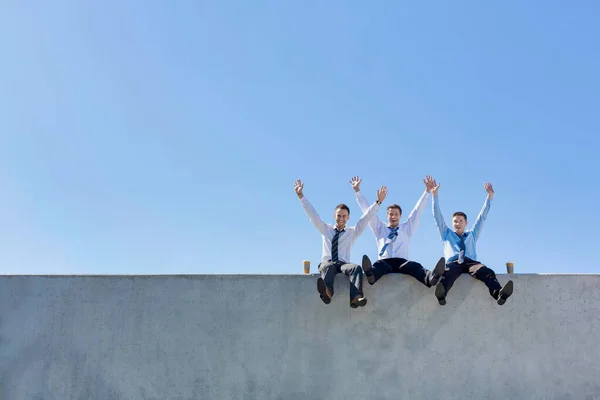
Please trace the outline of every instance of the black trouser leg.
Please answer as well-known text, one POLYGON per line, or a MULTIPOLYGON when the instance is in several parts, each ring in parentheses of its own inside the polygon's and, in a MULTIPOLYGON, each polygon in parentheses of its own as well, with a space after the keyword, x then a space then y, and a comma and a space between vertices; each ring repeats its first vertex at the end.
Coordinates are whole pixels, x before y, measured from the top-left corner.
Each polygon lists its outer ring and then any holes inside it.
POLYGON ((481 263, 477 263, 469 267, 469 273, 475 278, 483 282, 488 288, 490 295, 496 299, 498 298, 498 292, 502 287, 497 279, 494 271, 481 263))
POLYGON ((412 261, 408 261, 399 268, 399 272, 405 274, 409 275, 413 277, 426 286, 431 287, 429 283, 429 276, 431 275, 431 271, 427 270, 419 263, 412 261))
POLYGON ((463 264, 458 264, 457 262, 454 262, 446 264, 446 269, 443 274, 438 284, 442 284, 444 287, 447 294, 450 289, 453 285, 457 278, 464 272, 464 268, 463 264))
POLYGON ((378 280, 383 276, 392 272, 392 265, 390 265, 395 259, 387 259, 385 260, 379 260, 375 262, 372 266, 372 271, 374 278, 374 283, 378 280))

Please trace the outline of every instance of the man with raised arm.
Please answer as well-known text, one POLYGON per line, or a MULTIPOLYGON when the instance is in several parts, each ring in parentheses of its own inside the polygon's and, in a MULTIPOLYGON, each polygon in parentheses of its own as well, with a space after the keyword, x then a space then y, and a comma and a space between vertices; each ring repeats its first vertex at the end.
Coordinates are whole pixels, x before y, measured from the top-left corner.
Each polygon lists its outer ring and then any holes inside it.
POLYGON ((440 305, 446 305, 446 296, 456 279, 463 273, 468 273, 473 277, 481 281, 488 287, 490 295, 496 300, 498 305, 503 305, 513 292, 513 283, 510 279, 503 288, 498 281, 494 271, 478 261, 476 251, 476 243, 480 236, 483 224, 487 217, 494 194, 492 183, 484 183, 484 188, 487 192, 487 196, 483 206, 471 230, 465 230, 467 223, 467 215, 463 212, 455 212, 452 217, 453 230, 449 229, 445 223, 440 208, 438 193, 440 185, 433 181, 433 215, 443 243, 444 253, 447 260, 446 269, 434 292, 440 305))
MULTIPOLYGON (((368 256, 364 255, 362 261, 362 267, 368 281, 372 285, 383 276, 390 273, 400 273, 410 275, 428 287, 435 286, 444 272, 445 261, 443 257, 439 259, 433 271, 424 268, 419 262, 409 261, 409 252, 410 240, 419 225, 419 218, 425 208, 433 186, 433 179, 428 174, 424 180, 426 188, 406 221, 401 223, 402 211, 401 207, 395 203, 386 208, 387 224, 384 223, 376 216, 369 220, 369 225, 376 238, 378 253, 378 260, 372 265, 368 256)), ((357 201, 362 211, 366 211, 369 206, 367 199, 360 190, 361 179, 357 175, 349 181, 355 192, 357 201)))
POLYGON ((350 263, 351 250, 356 238, 362 234, 371 218, 376 214, 387 193, 387 188, 383 185, 377 193, 377 201, 368 208, 353 228, 346 225, 350 215, 349 208, 344 204, 339 204, 334 210, 335 226, 323 222, 309 201, 303 194, 303 183, 297 179, 294 184, 294 189, 306 214, 322 236, 322 257, 319 267, 321 276, 317 280, 317 290, 323 302, 329 304, 334 293, 334 277, 339 273, 343 273, 350 278, 350 307, 355 308, 364 306, 367 302, 362 290, 362 269, 359 265, 350 263))

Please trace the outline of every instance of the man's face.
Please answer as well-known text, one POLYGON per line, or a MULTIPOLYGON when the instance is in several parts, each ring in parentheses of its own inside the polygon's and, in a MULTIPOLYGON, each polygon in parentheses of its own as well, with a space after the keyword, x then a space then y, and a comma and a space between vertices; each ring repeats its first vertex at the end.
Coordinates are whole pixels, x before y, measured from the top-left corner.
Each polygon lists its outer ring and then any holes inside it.
POLYGON ((452 222, 455 233, 459 235, 465 234, 464 233, 464 231, 466 227, 467 223, 466 219, 462 216, 458 215, 453 217, 452 222))
POLYGON ((336 209, 334 213, 334 217, 336 222, 336 227, 339 229, 343 229, 345 226, 349 218, 349 214, 347 210, 339 208, 337 209, 336 209))
POLYGON ((390 227, 397 227, 401 218, 401 214, 399 210, 396 208, 391 208, 387 210, 387 216, 388 222, 390 227))

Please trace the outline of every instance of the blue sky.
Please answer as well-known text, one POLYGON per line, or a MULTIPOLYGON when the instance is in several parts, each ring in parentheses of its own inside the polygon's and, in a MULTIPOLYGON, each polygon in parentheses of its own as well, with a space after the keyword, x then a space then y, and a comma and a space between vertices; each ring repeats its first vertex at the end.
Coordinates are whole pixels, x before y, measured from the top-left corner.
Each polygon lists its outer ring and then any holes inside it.
MULTIPOLYGON (((319 263, 321 238, 304 214, 292 187, 296 178, 305 181, 304 193, 326 222, 333 222, 333 209, 340 201, 350 205, 352 226, 360 214, 349 180, 354 174, 363 177, 362 189, 373 202, 378 186, 388 185, 389 193, 384 205, 401 204, 405 219, 424 189, 422 178, 428 173, 441 183, 440 202, 448 224, 453 211, 463 210, 473 222, 485 199, 484 181, 492 181, 497 193, 477 248, 480 260, 501 273, 507 260, 514 261, 517 273, 600 273, 594 247, 600 219, 597 212, 600 81, 599 25, 600 3, 593 1, 476 2, 347 2, 115 1, 91 2, 58 0, 54 2, 4 2, 0 14, 0 182, 3 194, 0 198, 0 273, 71 273, 116 274, 195 273, 291 274, 301 272, 303 258, 319 263)), ((434 224, 430 201, 411 244, 411 258, 430 268, 442 254, 442 246, 434 224)), ((376 258, 375 239, 369 229, 357 241, 352 254, 356 263, 364 253, 376 258)))

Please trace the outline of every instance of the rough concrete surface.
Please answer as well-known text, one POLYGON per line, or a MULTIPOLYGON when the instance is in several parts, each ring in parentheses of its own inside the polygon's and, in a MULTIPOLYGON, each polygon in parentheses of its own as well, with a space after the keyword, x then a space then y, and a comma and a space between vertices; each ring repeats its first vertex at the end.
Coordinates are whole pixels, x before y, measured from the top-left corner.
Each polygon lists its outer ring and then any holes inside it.
MULTIPOLYGON (((600 399, 600 275, 514 275, 515 293, 503 307, 496 305, 483 284, 464 274, 450 291, 446 307, 439 306, 432 291, 406 275, 387 275, 373 287, 365 283, 368 306, 355 310, 348 307, 348 278, 339 274, 336 279, 336 295, 330 305, 323 305, 316 292, 315 275, 242 275, 124 276, 0 276, 0 400, 78 399, 287 399, 291 400, 320 399, 600 399)), ((508 276, 498 275, 502 284, 508 276)))

